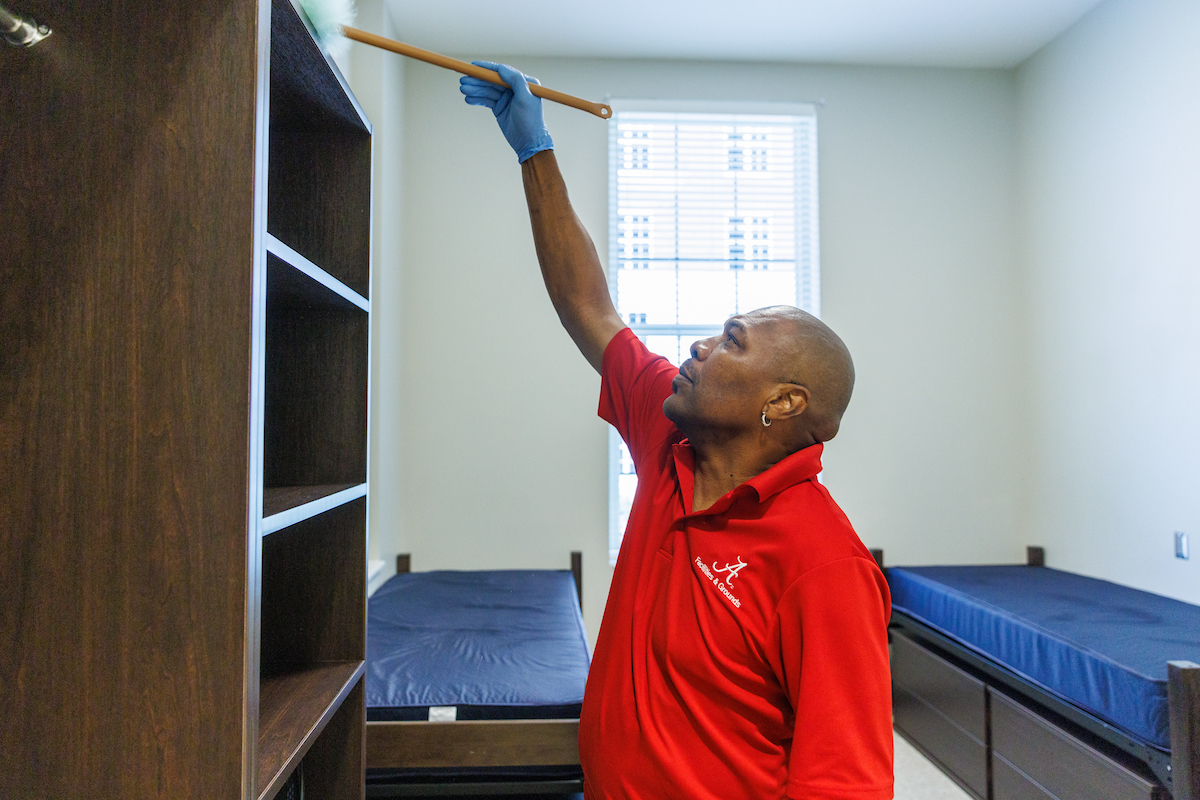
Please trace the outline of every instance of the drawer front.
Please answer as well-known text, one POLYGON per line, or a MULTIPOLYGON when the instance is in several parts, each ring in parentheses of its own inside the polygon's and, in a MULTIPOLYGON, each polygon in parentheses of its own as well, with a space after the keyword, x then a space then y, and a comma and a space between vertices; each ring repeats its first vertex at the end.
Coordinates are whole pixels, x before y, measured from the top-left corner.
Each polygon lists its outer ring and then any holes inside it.
POLYGON ((1147 780, 1001 693, 989 689, 991 693, 991 708, 993 764, 1008 762, 1060 800, 1155 800, 1161 796, 1155 784, 1147 780))
POLYGON ((1060 800, 1032 781, 1009 763, 1004 758, 993 753, 992 758, 993 792, 992 800, 1060 800))
POLYGON ((979 741, 986 741, 986 690, 984 684, 939 656, 927 650, 900 633, 893 631, 892 642, 892 673, 893 683, 922 699, 979 741))
POLYGON ((933 759, 965 788, 979 798, 987 797, 987 749, 984 743, 972 736, 927 703, 899 686, 893 685, 893 703, 894 725, 901 734, 933 759))

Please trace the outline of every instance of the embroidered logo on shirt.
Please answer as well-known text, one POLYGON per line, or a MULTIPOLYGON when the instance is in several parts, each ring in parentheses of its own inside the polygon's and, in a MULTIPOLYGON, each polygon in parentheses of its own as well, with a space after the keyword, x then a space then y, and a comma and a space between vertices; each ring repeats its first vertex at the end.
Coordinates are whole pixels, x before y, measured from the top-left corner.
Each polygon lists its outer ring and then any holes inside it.
POLYGON ((730 590, 734 579, 738 577, 741 570, 748 565, 738 557, 736 563, 728 563, 723 567, 717 567, 717 561, 714 561, 711 567, 697 555, 694 562, 699 569, 736 608, 740 608, 741 602, 730 590), (724 580, 717 576, 725 574, 724 580))
POLYGON ((740 559, 738 555, 736 564, 727 563, 725 567, 721 568, 716 568, 716 561, 713 562, 713 568, 716 573, 728 573, 726 580, 727 584, 732 585, 733 579, 737 577, 741 570, 748 565, 740 559))

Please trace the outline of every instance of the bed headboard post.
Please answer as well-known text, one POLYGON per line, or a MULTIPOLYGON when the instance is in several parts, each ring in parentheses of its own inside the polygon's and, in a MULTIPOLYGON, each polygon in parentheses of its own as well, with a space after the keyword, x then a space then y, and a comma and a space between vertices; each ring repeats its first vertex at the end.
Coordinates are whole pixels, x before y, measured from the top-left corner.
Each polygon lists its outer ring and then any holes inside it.
POLYGON ((411 554, 407 553, 397 554, 397 563, 396 570, 397 574, 408 574, 411 570, 411 554))
POLYGON ((571 570, 573 574, 580 606, 582 608, 582 551, 571 551, 571 570))
POLYGON ((1045 551, 1043 547, 1039 546, 1027 546, 1027 566, 1045 567, 1045 551))
POLYGON ((1168 666, 1168 688, 1172 773, 1172 800, 1200 800, 1200 665, 1186 661, 1169 661, 1168 666))
POLYGON ((884 550, 881 548, 871 548, 869 551, 872 557, 881 571, 884 569, 884 550))

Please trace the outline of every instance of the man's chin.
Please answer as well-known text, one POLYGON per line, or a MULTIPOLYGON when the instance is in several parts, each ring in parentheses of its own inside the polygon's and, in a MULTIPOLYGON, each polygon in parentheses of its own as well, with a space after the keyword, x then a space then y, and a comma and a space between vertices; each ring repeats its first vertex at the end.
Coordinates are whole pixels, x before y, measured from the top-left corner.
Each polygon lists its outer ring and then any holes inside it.
POLYGON ((687 416, 684 407, 683 399, 678 392, 674 392, 664 400, 662 408, 664 415, 673 423, 678 427, 682 427, 681 423, 685 421, 687 416))
POLYGON ((667 396, 663 403, 662 407, 664 415, 672 422, 676 422, 675 414, 676 412, 676 405, 675 401, 677 397, 677 393, 673 391, 672 394, 667 396))

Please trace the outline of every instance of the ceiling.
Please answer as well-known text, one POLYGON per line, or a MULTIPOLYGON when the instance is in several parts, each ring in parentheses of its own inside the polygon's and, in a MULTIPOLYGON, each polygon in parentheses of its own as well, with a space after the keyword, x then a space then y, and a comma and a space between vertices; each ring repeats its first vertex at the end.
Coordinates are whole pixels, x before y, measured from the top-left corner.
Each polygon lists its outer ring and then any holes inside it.
POLYGON ((1008 68, 1022 62, 1101 2, 1097 0, 736 0, 608 0, 601 2, 538 0, 385 0, 400 39, 425 48, 459 54, 513 54, 546 56, 736 60, 1008 68))

